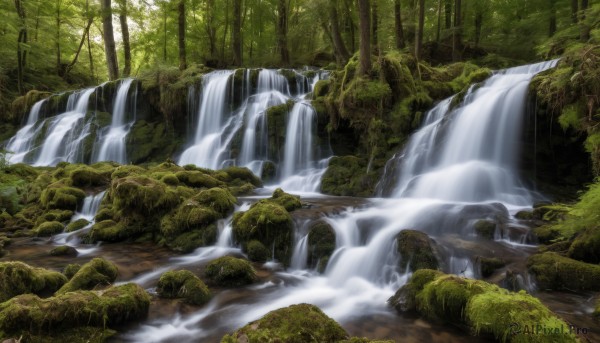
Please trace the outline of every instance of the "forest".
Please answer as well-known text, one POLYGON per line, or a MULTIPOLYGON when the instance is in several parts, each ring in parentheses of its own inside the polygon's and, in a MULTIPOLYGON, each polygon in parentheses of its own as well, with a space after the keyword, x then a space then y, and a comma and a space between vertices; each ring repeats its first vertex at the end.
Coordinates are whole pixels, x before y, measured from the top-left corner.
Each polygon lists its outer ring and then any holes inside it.
POLYGON ((600 342, 600 2, 591 0, 2 0, 0 30, 0 342, 405 342, 600 342))

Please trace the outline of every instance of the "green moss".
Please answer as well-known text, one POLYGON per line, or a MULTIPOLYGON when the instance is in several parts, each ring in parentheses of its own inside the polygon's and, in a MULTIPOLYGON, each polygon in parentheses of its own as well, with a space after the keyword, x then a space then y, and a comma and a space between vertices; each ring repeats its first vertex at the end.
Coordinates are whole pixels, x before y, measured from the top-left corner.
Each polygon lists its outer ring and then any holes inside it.
POLYGON ((282 206, 268 201, 261 201, 251 206, 249 210, 245 212, 239 212, 234 215, 233 222, 233 231, 235 239, 243 244, 252 240, 258 240, 270 249, 273 248, 275 258, 285 264, 289 263, 292 246, 293 222, 291 217, 287 210, 282 206))
POLYGON ((229 287, 235 287, 250 284, 256 281, 256 273, 253 267, 248 261, 230 256, 226 256, 211 261, 207 265, 205 271, 205 277, 213 283, 220 286, 229 287))
POLYGON ((250 260, 255 262, 259 262, 263 263, 267 261, 270 256, 270 252, 260 241, 254 240, 250 240, 246 245, 245 250, 250 260))
POLYGON ((135 226, 129 226, 124 224, 120 222, 116 222, 112 220, 105 220, 94 224, 90 232, 90 237, 94 242, 98 241, 113 242, 117 242, 125 240, 139 235, 143 231, 141 227, 135 226))
POLYGON ((400 266, 403 271, 407 264, 412 272, 420 269, 438 269, 439 263, 435 255, 433 247, 435 243, 430 239, 428 235, 422 232, 414 230, 402 230, 397 236, 397 250, 401 258, 400 266))
POLYGON ((344 196, 368 196, 373 195, 376 179, 367 174, 367 162, 355 156, 343 156, 341 157, 334 157, 330 159, 329 165, 321 180, 321 191, 326 194, 344 196))
POLYGON ((40 215, 36 221, 36 223, 40 224, 45 221, 55 221, 62 222, 69 221, 73 215, 74 213, 73 211, 69 210, 49 210, 40 215))
POLYGON ((556 290, 564 289, 573 291, 600 290, 600 266, 582 262, 565 257, 553 252, 545 252, 545 253, 533 255, 528 258, 527 263, 529 271, 535 276, 538 287, 543 290, 549 289, 556 290))
POLYGON ((234 343, 243 340, 247 342, 287 342, 291 343, 314 342, 332 343, 347 339, 348 335, 340 325, 326 315, 316 306, 307 304, 298 304, 270 312, 259 320, 249 323, 232 334, 224 336, 221 343, 234 343))
POLYGON ((314 98, 316 98, 326 96, 329 91, 331 80, 327 79, 323 80, 319 80, 314 87, 314 91, 313 92, 314 98))
POLYGON ((196 201, 202 206, 208 207, 214 210, 222 215, 226 215, 232 212, 236 203, 237 203, 237 199, 226 189, 220 188, 213 188, 206 190, 202 191, 192 198, 196 201))
POLYGON ((278 188, 273 192, 271 200, 276 203, 284 207, 288 211, 292 211, 298 209, 302 207, 299 196, 295 196, 284 192, 281 188, 278 188))
POLYGON ((86 166, 82 166, 72 171, 70 176, 72 181, 72 184, 77 187, 90 187, 105 186, 109 183, 109 178, 96 170, 86 166))
POLYGON ((593 314, 594 317, 600 318, 600 299, 597 299, 595 307, 593 314))
POLYGON ((0 262, 0 303, 20 294, 31 293, 45 295, 53 293, 67 282, 67 279, 60 273, 40 268, 35 268, 21 262, 0 262))
POLYGON ((51 93, 35 90, 31 90, 23 96, 17 98, 12 102, 11 107, 11 111, 8 111, 4 117, 5 121, 10 121, 16 124, 20 123, 22 118, 27 115, 33 105, 37 102, 50 96, 51 96, 51 93))
POLYGON ((197 305, 201 305, 209 301, 211 296, 210 292, 204 283, 195 275, 189 271, 185 270, 181 270, 177 271, 170 271, 162 274, 158 282, 157 289, 159 296, 167 298, 183 298, 186 303, 197 305))
POLYGON ((495 234, 496 228, 496 224, 494 221, 488 220, 480 220, 475 223, 474 227, 475 233, 479 236, 483 238, 489 239, 493 239, 495 234))
POLYGON ((263 187, 262 181, 247 168, 243 167, 238 167, 232 166, 221 170, 228 175, 233 183, 238 179, 244 183, 249 183, 257 187, 263 187))
POLYGON ((77 231, 89 225, 90 223, 89 221, 83 218, 82 218, 68 224, 66 227, 65 231, 68 232, 72 232, 77 231))
POLYGON ((40 199, 41 204, 47 209, 62 209, 74 211, 77 207, 77 205, 86 195, 83 191, 77 188, 67 187, 62 184, 61 182, 52 184, 41 192, 40 199))
POLYGON ((213 245, 216 241, 218 230, 216 225, 212 224, 200 230, 194 230, 180 234, 172 238, 167 238, 166 245, 172 250, 183 253, 188 253, 193 251, 199 247, 213 245))
POLYGON ((505 266, 506 265, 506 261, 502 259, 498 258, 491 258, 479 257, 480 266, 481 270, 481 275, 485 278, 486 278, 492 275, 496 270, 505 266))
POLYGON ((81 265, 77 264, 69 264, 63 269, 63 274, 68 278, 66 279, 71 280, 76 273, 81 269, 81 265))
POLYGON ((41 236, 43 237, 50 236, 63 232, 64 228, 64 226, 62 223, 54 221, 50 221, 52 222, 45 222, 38 226, 34 231, 37 236, 41 236))
POLYGON ((74 248, 70 246, 59 246, 54 248, 50 251, 50 255, 53 256, 69 256, 73 257, 78 255, 78 251, 74 248))
POLYGON ((51 333, 56 334, 74 328, 92 326, 102 328, 123 324, 130 321, 142 318, 148 313, 150 298, 143 288, 135 284, 129 284, 112 287, 101 293, 97 293, 89 291, 80 291, 59 295, 46 299, 41 299, 34 295, 22 295, 0 304, 0 332, 11 334, 18 334, 24 332, 35 335, 51 333))
POLYGON ((573 241, 568 252, 568 257, 578 260, 590 263, 596 264, 600 263, 600 225, 598 225, 593 227, 587 228, 581 231, 573 241))
POLYGON ((108 208, 104 207, 106 208, 101 208, 98 212, 95 217, 95 221, 98 222, 104 221, 107 220, 111 220, 115 217, 114 213, 111 208, 108 208))
POLYGON ((334 251, 336 246, 336 235, 334 230, 325 220, 319 220, 313 224, 312 223, 308 236, 308 262, 310 266, 317 267, 318 272, 324 272, 325 268, 330 257, 334 251))
POLYGON ((180 182, 190 187, 201 188, 212 188, 216 187, 223 186, 223 183, 209 175, 204 173, 200 171, 181 171, 174 174, 180 182))
POLYGON ((179 185, 179 179, 174 175, 176 174, 169 173, 162 176, 160 180, 164 183, 171 186, 175 186, 179 185))
POLYGON ((426 284, 434 280, 438 277, 444 275, 442 272, 436 270, 424 269, 419 269, 412 275, 411 279, 392 296, 388 301, 389 304, 395 308, 398 312, 415 311, 417 308, 417 295, 422 291, 426 284))
POLYGON ((114 282, 117 276, 118 271, 116 266, 112 263, 102 258, 94 258, 93 260, 83 265, 69 281, 55 293, 59 295, 78 290, 88 290, 93 289, 98 286, 108 285, 114 282))
POLYGON ((529 220, 533 219, 533 212, 524 210, 522 211, 520 211, 515 214, 515 218, 519 219, 520 220, 529 220))
POLYGON ((111 179, 115 179, 124 178, 128 176, 138 176, 145 175, 147 174, 147 170, 139 166, 133 165, 123 165, 118 167, 117 167, 111 175, 111 179))
POLYGON ((165 212, 179 205, 180 199, 176 191, 169 188, 162 182, 142 176, 130 176, 125 178, 113 179, 109 193, 109 196, 113 203, 113 207, 126 211, 134 211, 146 215, 152 215, 165 212))

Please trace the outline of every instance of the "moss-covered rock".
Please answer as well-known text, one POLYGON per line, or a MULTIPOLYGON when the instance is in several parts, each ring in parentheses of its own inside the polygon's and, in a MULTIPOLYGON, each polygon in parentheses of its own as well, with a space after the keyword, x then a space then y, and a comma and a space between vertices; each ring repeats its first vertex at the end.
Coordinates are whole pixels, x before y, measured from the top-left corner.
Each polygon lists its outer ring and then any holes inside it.
POLYGON ((397 309, 403 311, 416 311, 430 319, 441 320, 457 325, 478 335, 490 335, 499 341, 514 342, 531 342, 532 337, 536 342, 577 342, 576 336, 565 330, 561 332, 560 327, 565 328, 569 326, 542 304, 539 300, 524 292, 514 293, 483 281, 462 278, 452 275, 445 275, 436 271, 424 269, 415 272, 409 282, 399 290, 389 301, 397 309), (513 323, 532 323, 540 324, 547 328, 557 329, 560 331, 537 336, 516 333, 510 329, 513 323))
POLYGON ((114 282, 117 276, 118 271, 116 266, 112 263, 102 258, 95 258, 82 266, 73 277, 56 292, 56 294, 64 294, 68 292, 72 292, 78 290, 91 290, 98 286, 108 285, 114 282))
POLYGON ((41 268, 35 268, 21 262, 0 262, 0 302, 3 302, 11 298, 20 294, 31 293, 42 295, 52 294, 67 282, 65 276, 57 272, 51 271, 41 268))
POLYGON ((211 297, 210 292, 204 283, 195 275, 189 271, 185 270, 180 270, 178 271, 170 271, 162 274, 158 282, 157 289, 159 296, 166 298, 183 298, 186 303, 197 305, 201 305, 209 301, 210 297, 211 297))
POLYGON ((530 220, 534 218, 533 213, 534 212, 530 211, 522 210, 524 211, 520 211, 515 214, 515 218, 522 220, 530 220))
POLYGON ((256 273, 253 267, 248 261, 230 256, 226 256, 211 261, 206 265, 205 274, 206 278, 216 285, 227 287, 235 287, 250 284, 256 281, 256 273))
POLYGON ((248 342, 273 342, 277 341, 294 343, 307 342, 325 342, 329 343, 338 342, 348 338, 348 335, 340 325, 326 315, 316 306, 307 304, 299 304, 273 311, 256 321, 249 323, 232 334, 224 336, 221 343, 236 343, 241 341, 248 342))
POLYGON ((174 174, 180 182, 190 187, 199 188, 210 188, 219 187, 225 184, 208 174, 201 171, 180 171, 174 174))
POLYGON ((483 238, 489 239, 493 239, 495 234, 496 229, 496 225, 497 226, 495 222, 490 220, 480 220, 475 223, 474 227, 475 233, 479 236, 483 238))
POLYGON ((316 267, 319 272, 324 272, 330 257, 334 251, 336 246, 336 235, 334 230, 325 220, 319 220, 311 225, 308 235, 308 264, 312 267, 316 267))
POLYGON ((506 265, 506 261, 502 259, 498 258, 493 258, 479 257, 478 259, 480 264, 480 268, 482 277, 486 278, 492 275, 496 270, 505 266, 506 265))
POLYGON ((63 273, 69 280, 72 279, 75 274, 81 269, 81 265, 74 263, 73 264, 69 264, 63 269, 63 273))
POLYGON ((212 209, 224 216, 232 212, 237 201, 237 200, 227 189, 219 188, 213 188, 199 192, 197 195, 193 197, 193 200, 197 201, 199 205, 207 207, 212 209))
POLYGON ((355 156, 343 156, 341 157, 334 157, 330 159, 328 167, 321 180, 321 191, 326 194, 342 196, 373 196, 376 179, 367 174, 367 162, 355 156))
POLYGON ((40 225, 34 230, 36 235, 38 236, 45 237, 54 235, 63 232, 64 228, 64 226, 62 223, 54 221, 50 221, 52 222, 45 222, 40 225))
POLYGON ((62 209, 75 211, 79 202, 85 197, 85 193, 81 189, 65 186, 60 182, 51 185, 41 192, 40 201, 43 206, 47 209, 62 209))
POLYGON ((35 103, 43 99, 50 97, 51 93, 35 90, 31 90, 23 96, 17 98, 12 102, 11 107, 11 111, 7 111, 1 116, 3 121, 7 121, 11 122, 15 124, 19 124, 24 121, 22 120, 27 114, 35 103))
POLYGON ((270 252, 260 241, 256 240, 250 240, 246 245, 245 250, 250 260, 256 262, 260 262, 262 263, 267 261, 270 256, 270 252))
POLYGON ((302 207, 299 196, 295 196, 284 192, 281 188, 278 188, 273 192, 271 200, 276 203, 284 207, 288 211, 292 211, 298 209, 302 207))
POLYGON ((69 246, 59 246, 54 248, 48 253, 52 256, 67 256, 74 257, 78 255, 78 251, 73 247, 69 246))
POLYGON ((109 178, 96 170, 90 167, 86 166, 81 166, 76 169, 72 171, 70 177, 74 186, 79 187, 90 187, 105 186, 109 183, 109 178))
POLYGON ((435 242, 426 234, 422 232, 414 230, 403 230, 396 236, 397 250, 401 258, 400 267, 402 271, 408 266, 411 271, 415 271, 419 269, 437 269, 439 265, 438 260, 435 255, 434 248, 435 242))
POLYGON ((257 187, 263 187, 262 181, 247 168, 243 167, 238 167, 232 166, 221 170, 229 176, 230 180, 223 180, 221 181, 230 182, 235 184, 237 179, 238 182, 249 183, 257 187))
POLYGON ((590 263, 596 264, 600 263, 600 225, 598 225, 593 227, 587 228, 580 232, 573 241, 569 249, 568 253, 568 257, 578 260, 590 263))
POLYGON ((176 191, 169 188, 162 182, 143 176, 131 176, 123 178, 113 179, 110 190, 109 197, 112 201, 114 207, 125 211, 130 210, 147 215, 163 213, 179 205, 180 199, 176 191))
POLYGON ((0 332, 7 334, 15 334, 26 333, 35 335, 54 334, 75 328, 92 326, 102 328, 123 324, 130 321, 140 319, 147 315, 151 298, 142 287, 131 283, 116 287, 112 287, 100 293, 89 291, 80 291, 62 294, 44 300, 32 294, 21 295, 1 304, 0 305, 0 332))
POLYGON ((73 211, 69 210, 49 210, 44 212, 37 218, 36 223, 39 224, 43 223, 45 221, 50 221, 65 222, 70 220, 74 213, 73 211))
POLYGON ((66 232, 72 232, 77 231, 89 225, 90 223, 89 221, 83 218, 80 218, 68 224, 65 229, 66 232))
POLYGON ((275 258, 285 264, 289 263, 292 248, 293 222, 291 217, 287 210, 282 206, 269 201, 262 201, 252 205, 248 211, 244 212, 238 212, 234 215, 233 222, 233 231, 235 239, 243 244, 252 240, 257 240, 264 244, 268 249, 273 249, 275 258))
POLYGON ((574 291, 580 290, 582 291, 591 290, 596 291, 600 290, 600 266, 598 265, 585 263, 565 257, 553 252, 546 252, 541 254, 536 254, 529 257, 527 261, 528 269, 535 277, 538 287, 543 290, 551 289, 552 290, 559 290, 564 289, 574 291))
POLYGON ((101 241, 106 242, 117 242, 125 240, 139 235, 142 231, 139 227, 135 226, 128 226, 120 222, 118 223, 112 220, 104 220, 93 225, 90 232, 90 237, 93 242, 101 241))

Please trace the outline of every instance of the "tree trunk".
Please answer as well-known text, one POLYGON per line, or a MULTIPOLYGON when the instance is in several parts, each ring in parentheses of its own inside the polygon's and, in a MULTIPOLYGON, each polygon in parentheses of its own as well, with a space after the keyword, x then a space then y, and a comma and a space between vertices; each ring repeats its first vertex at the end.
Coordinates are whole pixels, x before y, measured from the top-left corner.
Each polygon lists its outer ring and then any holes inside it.
POLYGON ((207 35, 209 40, 210 58, 215 59, 217 51, 216 50, 217 45, 216 40, 217 40, 216 35, 216 29, 213 24, 214 12, 214 0, 206 0, 206 27, 207 35))
POLYGON ((579 10, 578 5, 579 0, 571 0, 571 18, 573 23, 577 23, 578 21, 578 14, 579 10))
POLYGON ((163 61, 166 62, 167 60, 167 8, 168 4, 163 5, 165 6, 163 10, 163 61))
POLYGON ((438 0, 438 16, 437 25, 436 38, 436 42, 438 43, 440 42, 441 30, 441 26, 442 8, 442 0, 438 0))
POLYGON ((337 6, 337 1, 329 1, 329 18, 331 29, 331 37, 334 47, 336 53, 341 64, 345 65, 349 59, 350 55, 345 45, 340 33, 338 17, 337 6))
POLYGON ((586 16, 586 11, 588 8, 588 0, 583 0, 581 1, 580 18, 580 38, 581 42, 585 43, 589 41, 591 28, 586 22, 585 20, 586 16))
POLYGON ((120 10, 119 17, 121 28, 123 42, 124 56, 124 63, 123 76, 128 77, 131 72, 131 57, 130 40, 128 24, 127 19, 127 0, 121 0, 120 3, 121 7, 120 10))
POLYGON ((415 56, 417 60, 421 59, 423 40, 424 21, 425 17, 425 0, 419 0, 418 3, 419 8, 418 11, 418 25, 415 38, 415 56))
POLYGON ((444 10, 445 14, 445 29, 447 30, 451 29, 452 25, 452 0, 444 0, 445 2, 444 10))
POLYGON ((241 29, 242 0, 233 0, 233 16, 232 33, 233 57, 235 66, 241 66, 243 62, 242 48, 241 29))
POLYGON ((109 77, 110 80, 116 80, 119 75, 119 71, 116 52, 115 44, 112 21, 112 15, 111 0, 101 0, 102 16, 104 36, 105 52, 109 77))
POLYGON ((26 63, 27 51, 22 49, 22 44, 27 44, 27 32, 26 13, 21 0, 16 0, 14 1, 17 13, 21 22, 18 38, 17 45, 17 77, 18 91, 21 95, 25 94, 24 84, 24 75, 26 63))
POLYGON ((549 19, 549 27, 548 36, 551 37, 554 35, 557 29, 556 5, 556 0, 549 0, 549 12, 550 10, 549 19))
POLYGON ((370 22, 370 7, 369 0, 358 0, 359 23, 360 37, 360 43, 359 45, 360 55, 358 73, 358 75, 364 76, 369 74, 371 70, 371 52, 370 31, 371 27, 370 22))
POLYGON ((455 62, 461 60, 462 56, 462 29, 461 6, 461 0, 455 0, 454 16, 453 39, 453 59, 455 62))
POLYGON ((56 16, 55 20, 56 24, 56 35, 55 39, 56 55, 56 67, 57 75, 62 76, 63 74, 61 58, 60 36, 61 30, 60 32, 61 20, 61 0, 56 0, 56 16))
MULTIPOLYGON (((92 50, 91 46, 89 29, 88 28, 87 35, 87 46, 89 58, 90 68, 91 77, 94 82, 96 81, 95 78, 94 66, 92 50)), ((93 21, 93 15, 90 14, 89 9, 89 0, 86 0, 86 15, 88 19, 88 21, 93 21)))
POLYGON ((65 71, 65 75, 67 75, 77 62, 79 56, 86 39, 86 36, 88 36, 89 30, 93 22, 94 21, 90 18, 85 28, 82 36, 77 50, 75 56, 71 62, 66 68, 65 71))
POLYGON ((371 21, 372 33, 371 39, 371 43, 378 55, 378 17, 377 4, 377 0, 374 0, 372 3, 371 21))
POLYGON ((287 45, 287 9, 286 0, 278 0, 278 13, 277 36, 277 43, 278 49, 280 53, 281 59, 282 64, 287 65, 289 64, 289 53, 287 45))
POLYGON ((229 0, 226 0, 225 15, 225 25, 222 38, 221 44, 220 65, 226 65, 225 50, 226 40, 229 30, 229 24, 230 20, 229 15, 229 4, 230 4, 229 0))
POLYGON ((401 0, 395 0, 394 5, 394 12, 395 30, 396 49, 401 49, 405 48, 405 44, 401 14, 401 0))
POLYGON ((475 46, 478 47, 480 43, 482 27, 483 23, 483 15, 484 14, 479 11, 478 10, 475 16, 475 46))
POLYGON ((179 68, 180 70, 184 70, 187 68, 186 51, 186 41, 185 37, 186 31, 186 17, 185 4, 185 0, 179 0, 178 7, 178 34, 179 68))

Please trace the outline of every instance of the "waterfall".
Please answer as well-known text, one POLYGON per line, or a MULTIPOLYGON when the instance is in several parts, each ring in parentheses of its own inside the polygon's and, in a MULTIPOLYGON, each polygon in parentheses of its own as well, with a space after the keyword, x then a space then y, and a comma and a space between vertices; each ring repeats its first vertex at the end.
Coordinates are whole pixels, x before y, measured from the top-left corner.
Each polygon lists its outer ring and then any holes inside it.
POLYGON ((282 170, 282 178, 291 177, 295 172, 311 168, 314 161, 314 151, 313 138, 315 110, 308 103, 302 102, 297 102, 290 113, 287 126, 284 158, 282 170))
POLYGON ((9 161, 11 163, 19 163, 24 162, 34 143, 34 139, 39 133, 43 125, 38 122, 42 106, 47 102, 47 98, 35 103, 30 110, 26 124, 10 139, 5 149, 10 152, 9 161))
MULTIPOLYGON (((66 232, 55 236, 53 241, 59 244, 68 244, 76 247, 79 242, 78 236, 89 231, 95 222, 95 217, 100 207, 101 202, 104 198, 106 191, 103 191, 99 193, 85 197, 81 209, 78 210, 71 219, 72 222, 82 219, 88 220, 89 224, 79 230, 72 232, 66 232)), ((90 249, 80 249, 79 252, 91 252, 94 248, 90 249)))
POLYGON ((121 81, 117 89, 113 109, 111 124, 108 131, 101 139, 101 143, 99 151, 94 159, 95 162, 104 161, 112 161, 123 164, 127 163, 126 152, 126 138, 133 123, 127 121, 126 111, 127 107, 127 101, 130 87, 133 81, 130 77, 121 81))
POLYGON ((48 123, 44 123, 47 127, 44 142, 41 147, 37 158, 33 164, 37 166, 53 166, 62 161, 73 162, 81 161, 83 154, 83 141, 89 134, 90 123, 85 121, 89 103, 89 98, 96 89, 90 88, 71 94, 68 99, 66 112, 48 119, 48 123))

